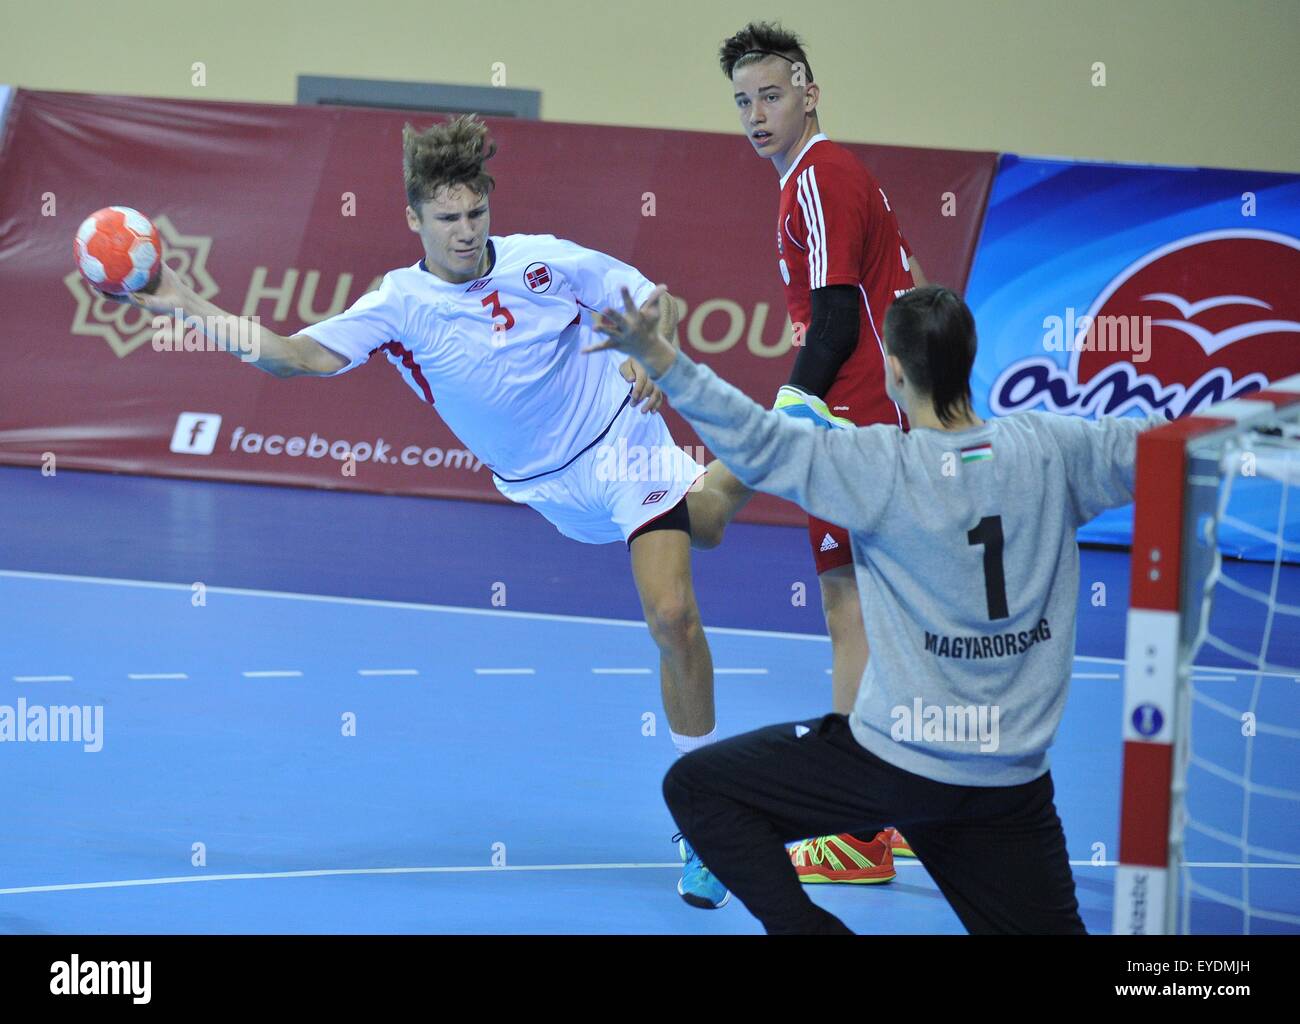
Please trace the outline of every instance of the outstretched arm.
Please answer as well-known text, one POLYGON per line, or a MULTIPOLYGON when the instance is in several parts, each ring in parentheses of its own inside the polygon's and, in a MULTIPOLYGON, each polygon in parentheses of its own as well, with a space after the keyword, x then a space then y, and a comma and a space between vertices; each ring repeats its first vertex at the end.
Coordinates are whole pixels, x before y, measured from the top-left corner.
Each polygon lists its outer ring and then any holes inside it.
MULTIPOLYGON (((621 375, 633 385, 631 403, 635 408, 640 402, 640 411, 645 414, 655 411, 663 404, 664 396, 649 377, 643 364, 630 356, 620 367, 621 375)), ((641 308, 641 312, 651 317, 658 316, 658 334, 670 340, 674 348, 679 347, 676 332, 678 317, 676 301, 669 295, 665 294, 662 303, 656 290, 641 308), (649 308, 652 303, 657 303, 656 311, 649 308)))
POLYGON ((874 526, 892 487, 896 469, 897 447, 888 440, 896 432, 883 426, 860 429, 829 430, 763 407, 678 350, 659 331, 654 299, 664 293, 661 286, 639 311, 625 290, 625 311, 605 310, 597 327, 608 340, 585 351, 616 348, 643 363, 679 412, 743 485, 792 500, 815 516, 854 530, 868 530, 874 526))
POLYGON ((162 317, 174 317, 173 328, 180 328, 180 319, 186 321, 183 329, 199 328, 207 337, 226 342, 233 337, 248 338, 249 353, 256 358, 247 360, 260 369, 279 377, 302 375, 325 375, 338 371, 349 361, 302 333, 286 337, 263 328, 257 322, 235 316, 199 296, 181 280, 171 268, 164 265, 157 283, 151 290, 122 294, 99 293, 106 298, 145 309, 162 317))

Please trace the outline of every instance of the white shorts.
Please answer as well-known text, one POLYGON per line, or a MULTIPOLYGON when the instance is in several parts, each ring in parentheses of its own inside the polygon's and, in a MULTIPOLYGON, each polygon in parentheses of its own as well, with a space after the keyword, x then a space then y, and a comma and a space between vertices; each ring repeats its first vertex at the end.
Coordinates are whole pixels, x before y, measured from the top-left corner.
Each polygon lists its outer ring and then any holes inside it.
POLYGON ((563 470, 524 482, 511 483, 492 476, 498 491, 513 502, 531 505, 564 535, 581 542, 596 544, 626 541, 641 526, 672 509, 689 492, 706 468, 674 443, 666 422, 658 412, 644 414, 629 402, 614 420, 604 437, 563 470))

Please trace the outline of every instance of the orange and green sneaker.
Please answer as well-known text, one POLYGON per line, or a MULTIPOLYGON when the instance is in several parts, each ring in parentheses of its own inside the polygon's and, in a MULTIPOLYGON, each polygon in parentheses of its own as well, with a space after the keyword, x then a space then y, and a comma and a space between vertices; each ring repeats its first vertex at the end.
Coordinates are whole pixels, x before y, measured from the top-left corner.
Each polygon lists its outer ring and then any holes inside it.
POLYGON ((843 883, 864 884, 887 883, 896 877, 889 835, 882 831, 869 843, 847 834, 805 840, 790 848, 788 852, 801 882, 806 884, 819 883, 843 883))
POLYGON ((890 848, 893 856, 915 858, 916 854, 912 850, 910 846, 900 832, 896 828, 890 827, 884 830, 884 833, 889 835, 890 848))

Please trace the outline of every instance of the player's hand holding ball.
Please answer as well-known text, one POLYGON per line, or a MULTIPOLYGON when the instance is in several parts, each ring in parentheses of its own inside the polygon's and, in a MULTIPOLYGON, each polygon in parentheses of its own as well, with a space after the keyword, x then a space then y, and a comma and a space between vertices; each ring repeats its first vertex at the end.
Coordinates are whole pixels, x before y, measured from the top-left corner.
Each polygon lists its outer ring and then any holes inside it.
POLYGON ((611 307, 600 313, 594 327, 608 339, 601 344, 585 349, 584 354, 613 348, 636 359, 657 376, 663 375, 678 353, 670 341, 659 333, 660 321, 660 302, 668 289, 660 284, 654 290, 639 310, 627 288, 623 289, 624 311, 619 311, 611 307))
POLYGON ((113 206, 96 211, 83 221, 74 239, 74 253, 79 271, 92 289, 110 300, 129 304, 157 313, 170 313, 182 305, 183 284, 175 273, 163 263, 163 247, 156 227, 140 212, 128 207, 113 206))

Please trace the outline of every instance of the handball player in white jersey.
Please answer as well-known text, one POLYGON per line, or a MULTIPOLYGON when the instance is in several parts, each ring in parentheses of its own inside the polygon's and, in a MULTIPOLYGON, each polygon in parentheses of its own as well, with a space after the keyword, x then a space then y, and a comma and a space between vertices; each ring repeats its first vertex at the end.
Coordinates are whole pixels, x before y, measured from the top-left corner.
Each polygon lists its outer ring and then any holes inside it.
MULTIPOLYGON (((279 376, 337 376, 383 352, 415 392, 491 470, 498 490, 512 501, 531 505, 566 536, 586 543, 626 542, 644 615, 661 655, 661 690, 674 744, 683 755, 715 739, 712 660, 693 591, 690 560, 691 525, 721 532, 725 510, 719 494, 694 486, 705 469, 676 445, 657 410, 663 399, 640 364, 613 351, 584 357, 582 349, 601 340, 592 327, 593 312, 620 303, 624 288, 643 302, 655 286, 634 268, 612 257, 550 235, 489 236, 489 196, 495 183, 484 167, 495 151, 483 123, 470 114, 419 132, 407 124, 403 136, 407 226, 419 236, 424 258, 385 275, 379 288, 361 297, 348 310, 286 338, 261 329, 258 367, 279 376)), ((162 314, 182 310, 187 317, 225 317, 166 268, 154 292, 115 297, 162 314)), ((726 903, 728 892, 679 837, 684 870, 677 890, 688 903, 709 909, 726 903)), ((675 304, 664 303, 660 326, 666 337, 675 336, 675 304)))

